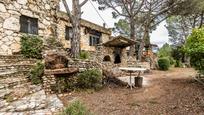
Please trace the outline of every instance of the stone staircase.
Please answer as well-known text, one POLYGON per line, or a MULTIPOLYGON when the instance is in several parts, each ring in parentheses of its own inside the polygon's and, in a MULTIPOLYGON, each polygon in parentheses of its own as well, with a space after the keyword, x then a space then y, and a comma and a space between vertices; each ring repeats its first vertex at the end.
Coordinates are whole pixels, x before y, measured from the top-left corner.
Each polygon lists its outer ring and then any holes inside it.
POLYGON ((37 61, 36 59, 27 59, 20 55, 5 56, 1 55, 0 56, 0 89, 11 88, 21 84, 26 83, 28 79, 27 78, 28 74, 30 70, 37 61))
POLYGON ((8 56, 0 55, 0 115, 14 114, 16 115, 20 114, 24 115, 31 114, 51 114, 55 112, 63 107, 63 105, 56 95, 46 95, 41 85, 33 85, 29 82, 28 75, 30 70, 35 64, 38 60, 25 58, 24 57, 20 55, 16 55, 8 56))

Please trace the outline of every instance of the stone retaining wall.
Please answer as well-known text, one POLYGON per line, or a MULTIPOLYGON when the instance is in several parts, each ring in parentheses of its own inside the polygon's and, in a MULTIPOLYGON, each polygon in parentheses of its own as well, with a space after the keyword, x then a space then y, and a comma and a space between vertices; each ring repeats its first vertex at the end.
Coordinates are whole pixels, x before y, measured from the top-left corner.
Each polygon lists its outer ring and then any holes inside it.
MULTIPOLYGON (((92 61, 88 61, 76 60, 78 61, 69 62, 68 66, 71 68, 77 68, 79 69, 79 73, 80 72, 84 71, 88 69, 93 69, 97 68, 101 70, 102 72, 101 67, 102 69, 102 65, 101 65, 96 62, 92 61)), ((46 92, 46 94, 52 94, 56 92, 54 90, 53 92, 53 87, 55 87, 57 82, 57 79, 58 75, 45 75, 42 77, 43 81, 43 85, 46 92)), ((73 74, 66 74, 67 76, 65 77, 74 77, 73 74)))

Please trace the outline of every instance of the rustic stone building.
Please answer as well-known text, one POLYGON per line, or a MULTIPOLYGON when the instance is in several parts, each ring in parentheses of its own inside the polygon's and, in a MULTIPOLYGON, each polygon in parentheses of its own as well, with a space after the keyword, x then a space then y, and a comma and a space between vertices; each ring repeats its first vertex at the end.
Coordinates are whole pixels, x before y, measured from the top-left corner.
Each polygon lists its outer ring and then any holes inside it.
POLYGON ((5 54, 3 55, 9 54, 13 54, 14 52, 18 52, 20 48, 20 44, 19 44, 21 36, 26 33, 29 34, 38 35, 44 38, 45 39, 51 37, 49 36, 54 36, 56 30, 55 30, 57 22, 56 15, 59 8, 58 3, 59 5, 59 0, 1 0, 0 3, 0 54, 5 54))
MULTIPOLYGON (((67 14, 59 11, 59 0, 1 0, 0 3, 0 54, 6 55, 10 55, 16 52, 19 52, 20 48, 20 37, 24 34, 28 34, 37 35, 41 37, 45 41, 50 38, 53 37, 62 42, 65 48, 70 48, 70 41, 72 32, 71 29, 71 25, 68 18, 67 14)), ((95 45, 103 42, 108 41, 111 34, 110 30, 95 24, 82 19, 81 22, 81 50, 95 51, 95 45)))

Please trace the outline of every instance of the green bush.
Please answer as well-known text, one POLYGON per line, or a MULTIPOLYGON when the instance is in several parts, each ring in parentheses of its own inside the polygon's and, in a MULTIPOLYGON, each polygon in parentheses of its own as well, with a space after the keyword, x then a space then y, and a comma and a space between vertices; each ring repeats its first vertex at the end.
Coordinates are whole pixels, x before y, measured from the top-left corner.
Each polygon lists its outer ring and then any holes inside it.
POLYGON ((202 74, 204 74, 204 26, 203 28, 197 29, 195 29, 193 30, 191 35, 189 36, 185 45, 185 49, 186 53, 190 56, 191 65, 202 74))
POLYGON ((42 77, 44 73, 44 64, 40 62, 36 62, 38 63, 31 69, 29 79, 31 80, 32 84, 38 84, 42 83, 42 77))
POLYGON ((160 58, 158 61, 158 63, 160 70, 164 70, 164 71, 168 70, 170 66, 170 62, 168 58, 160 58))
POLYGON ((80 54, 80 59, 89 59, 89 53, 86 51, 81 51, 80 54))
POLYGON ((180 60, 176 60, 175 67, 183 67, 183 65, 181 61, 180 60))
POLYGON ((159 50, 157 54, 159 58, 167 57, 171 57, 172 47, 168 44, 167 43, 163 45, 159 50))
POLYGON ((102 87, 102 73, 97 69, 92 69, 84 71, 78 75, 77 83, 79 88, 86 89, 98 89, 102 87))
POLYGON ((64 110, 60 115, 91 115, 90 111, 88 110, 84 104, 79 101, 76 101, 72 103, 66 108, 64 110))
POLYGON ((170 61, 170 65, 173 65, 177 62, 172 58, 174 57, 168 57, 169 61, 170 61))
POLYGON ((67 77, 67 75, 57 75, 56 80, 56 84, 51 87, 52 90, 58 93, 61 93, 68 92, 72 91, 76 89, 76 77, 73 76, 67 77))
POLYGON ((36 36, 27 35, 23 35, 25 36, 22 36, 20 41, 21 45, 21 53, 26 57, 31 58, 35 58, 39 59, 42 58, 42 54, 41 54, 43 47, 43 43, 42 39, 36 36))

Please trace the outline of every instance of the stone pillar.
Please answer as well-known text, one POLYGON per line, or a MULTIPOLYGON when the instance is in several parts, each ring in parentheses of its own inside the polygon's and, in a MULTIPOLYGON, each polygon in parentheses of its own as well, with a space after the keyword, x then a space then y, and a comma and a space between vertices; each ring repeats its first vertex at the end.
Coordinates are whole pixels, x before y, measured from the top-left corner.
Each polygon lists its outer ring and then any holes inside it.
POLYGON ((42 77, 43 79, 43 87, 47 95, 48 94, 53 94, 54 92, 52 89, 52 87, 56 86, 56 79, 54 75, 46 75, 42 77))

